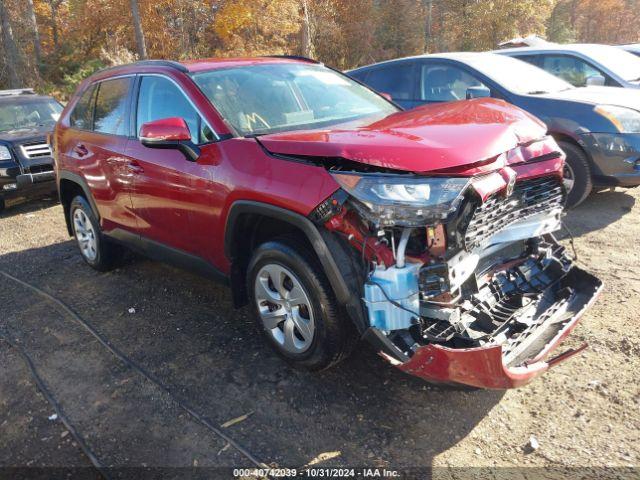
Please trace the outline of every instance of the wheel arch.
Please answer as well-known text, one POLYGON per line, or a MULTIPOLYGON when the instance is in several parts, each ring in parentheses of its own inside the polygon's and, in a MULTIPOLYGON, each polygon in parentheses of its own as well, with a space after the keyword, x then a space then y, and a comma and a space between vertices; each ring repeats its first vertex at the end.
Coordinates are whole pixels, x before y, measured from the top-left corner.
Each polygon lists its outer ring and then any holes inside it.
POLYGON ((253 251, 261 243, 282 234, 294 234, 307 244, 316 255, 327 277, 338 302, 344 305, 348 313, 361 334, 366 327, 364 313, 359 297, 356 292, 360 291, 355 275, 350 270, 341 257, 345 253, 337 241, 329 232, 323 231, 306 217, 295 212, 269 204, 253 201, 236 201, 230 208, 226 224, 224 242, 224 252, 231 264, 230 279, 233 294, 234 306, 239 307, 247 303, 245 280, 247 266, 253 251))
POLYGON ((578 139, 572 136, 562 132, 555 132, 551 131, 550 134, 557 142, 564 142, 571 143, 582 151, 589 162, 592 167, 593 165, 593 160, 590 154, 584 144, 578 139))
POLYGON ((58 191, 60 201, 63 207, 68 234, 73 237, 73 230, 70 222, 69 211, 70 205, 72 201, 77 195, 81 195, 86 199, 99 222, 100 220, 100 215, 90 190, 84 179, 78 175, 67 171, 60 171, 58 174, 58 191))

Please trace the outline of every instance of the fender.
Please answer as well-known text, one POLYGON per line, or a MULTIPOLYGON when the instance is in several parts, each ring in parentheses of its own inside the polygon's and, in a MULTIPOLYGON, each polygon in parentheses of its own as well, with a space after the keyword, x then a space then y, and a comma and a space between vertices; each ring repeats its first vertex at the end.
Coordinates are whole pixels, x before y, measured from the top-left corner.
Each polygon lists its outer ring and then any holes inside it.
POLYGON ((253 201, 244 201, 240 200, 233 203, 230 207, 225 228, 224 250, 226 256, 232 264, 232 285, 233 281, 234 261, 239 255, 234 239, 236 222, 244 214, 256 214, 276 219, 290 224, 298 228, 306 236, 317 256, 329 281, 338 301, 346 307, 348 315, 354 322, 360 333, 363 333, 367 325, 360 299, 357 294, 359 290, 353 283, 346 280, 345 275, 339 266, 332 251, 316 226, 307 218, 297 213, 265 203, 253 201))
MULTIPOLYGON (((101 217, 90 189, 85 180, 80 176, 66 170, 59 170, 57 173, 57 184, 59 199, 62 205, 65 205, 63 201, 60 186, 61 180, 67 180, 73 182, 81 188, 96 218, 100 221, 101 217)), ((73 236, 73 231, 70 224, 69 213, 65 207, 65 219, 69 235, 73 236)))

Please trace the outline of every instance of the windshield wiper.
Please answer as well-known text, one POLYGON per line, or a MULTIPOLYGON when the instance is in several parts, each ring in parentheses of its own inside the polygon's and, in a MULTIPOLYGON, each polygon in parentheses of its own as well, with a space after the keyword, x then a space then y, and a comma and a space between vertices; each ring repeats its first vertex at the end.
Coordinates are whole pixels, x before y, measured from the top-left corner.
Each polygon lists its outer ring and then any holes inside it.
POLYGON ((545 94, 549 93, 548 91, 542 90, 538 90, 534 91, 531 91, 526 94, 532 95, 545 94))

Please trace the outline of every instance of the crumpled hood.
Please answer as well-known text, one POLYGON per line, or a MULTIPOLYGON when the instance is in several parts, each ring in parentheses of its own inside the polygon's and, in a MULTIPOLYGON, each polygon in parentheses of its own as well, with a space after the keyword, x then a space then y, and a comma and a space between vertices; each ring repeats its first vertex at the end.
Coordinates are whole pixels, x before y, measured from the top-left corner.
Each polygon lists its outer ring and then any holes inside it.
POLYGON ((619 106, 631 108, 640 111, 640 91, 633 89, 615 87, 597 86, 590 86, 588 87, 575 88, 555 93, 539 95, 539 97, 576 101, 596 105, 602 104, 619 106))
POLYGON ((372 123, 339 125, 329 129, 308 130, 259 136, 260 143, 270 152, 285 155, 342 158, 378 167, 415 172, 423 172, 467 166, 486 161, 518 146, 542 138, 546 133, 546 126, 541 121, 524 111, 503 101, 494 99, 476 99, 439 104, 428 105, 411 110, 399 112, 372 123))

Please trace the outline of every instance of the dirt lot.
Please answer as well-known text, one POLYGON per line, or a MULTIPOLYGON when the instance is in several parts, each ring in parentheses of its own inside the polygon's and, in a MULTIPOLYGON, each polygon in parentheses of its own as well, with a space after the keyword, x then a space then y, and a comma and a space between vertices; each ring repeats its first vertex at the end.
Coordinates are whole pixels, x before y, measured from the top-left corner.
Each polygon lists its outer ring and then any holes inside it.
MULTIPOLYGON (((569 475, 599 476, 603 467, 618 467, 607 474, 635 477, 640 460, 640 345, 637 315, 640 310, 640 191, 616 191, 596 194, 568 217, 581 263, 605 281, 605 292, 565 344, 576 347, 586 340, 592 347, 527 387, 506 392, 488 391, 459 392, 430 386, 385 364, 365 344, 339 368, 316 375, 292 370, 274 356, 259 338, 247 310, 233 311, 229 291, 173 268, 132 256, 120 269, 102 275, 85 266, 65 230, 61 207, 51 202, 38 202, 8 210, 0 219, 0 269, 59 298, 117 347, 171 390, 172 396, 121 362, 68 315, 41 296, 0 275, 0 330, 21 344, 63 410, 104 466, 192 467, 251 466, 247 458, 180 408, 175 400, 186 401, 214 426, 248 413, 249 417, 222 430, 263 463, 299 468, 321 455, 320 466, 434 467, 433 477, 497 476, 506 472, 519 478, 551 478, 569 475), (532 434, 540 445, 535 451, 529 447, 532 434), (446 467, 485 467, 485 469, 440 469, 446 467)), ((90 466, 89 461, 58 419, 48 420, 54 411, 39 393, 22 359, 4 341, 0 344, 0 466, 90 466)))

